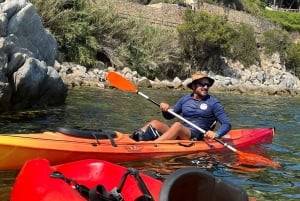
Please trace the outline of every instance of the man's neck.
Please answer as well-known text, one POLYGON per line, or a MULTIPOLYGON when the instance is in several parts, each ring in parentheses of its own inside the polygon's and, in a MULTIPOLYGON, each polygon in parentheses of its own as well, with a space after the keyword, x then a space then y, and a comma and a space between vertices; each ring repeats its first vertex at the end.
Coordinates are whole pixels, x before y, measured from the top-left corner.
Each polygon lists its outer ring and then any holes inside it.
POLYGON ((200 94, 193 93, 193 98, 197 100, 205 100, 208 96, 208 94, 203 96, 199 95, 200 94))

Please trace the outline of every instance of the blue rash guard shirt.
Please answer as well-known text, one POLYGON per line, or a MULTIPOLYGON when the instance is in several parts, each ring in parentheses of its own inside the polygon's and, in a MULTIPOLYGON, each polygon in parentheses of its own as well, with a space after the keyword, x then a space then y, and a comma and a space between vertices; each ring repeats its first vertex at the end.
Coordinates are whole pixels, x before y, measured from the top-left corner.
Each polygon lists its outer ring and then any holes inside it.
MULTIPOLYGON (((203 99, 197 100, 193 98, 193 95, 186 95, 181 98, 178 101, 172 108, 175 113, 180 114, 186 119, 201 128, 205 130, 210 130, 215 121, 219 122, 221 125, 216 132, 219 138, 226 134, 231 128, 231 124, 227 115, 224 110, 224 108, 220 102, 216 99, 209 95, 208 95, 203 99)), ((203 134, 198 130, 185 122, 182 122, 183 125, 190 129, 191 133, 191 139, 196 138, 199 140, 203 139, 203 134)), ((163 112, 163 116, 167 119, 171 119, 175 117, 167 112, 163 112)))

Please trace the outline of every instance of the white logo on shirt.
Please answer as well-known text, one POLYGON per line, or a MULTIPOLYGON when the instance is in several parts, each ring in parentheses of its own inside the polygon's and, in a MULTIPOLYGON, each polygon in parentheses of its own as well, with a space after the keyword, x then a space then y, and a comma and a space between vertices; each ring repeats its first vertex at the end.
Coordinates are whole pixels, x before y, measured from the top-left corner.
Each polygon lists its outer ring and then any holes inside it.
POLYGON ((201 111, 202 110, 206 110, 208 106, 207 105, 206 103, 201 103, 200 106, 201 111))

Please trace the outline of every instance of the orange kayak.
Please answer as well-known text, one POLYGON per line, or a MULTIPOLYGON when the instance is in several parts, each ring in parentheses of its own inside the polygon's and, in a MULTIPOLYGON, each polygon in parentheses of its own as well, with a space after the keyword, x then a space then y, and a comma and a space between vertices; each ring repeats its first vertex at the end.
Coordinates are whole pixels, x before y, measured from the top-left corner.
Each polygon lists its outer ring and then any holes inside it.
MULTIPOLYGON (((170 140, 158 142, 152 141, 143 141, 137 142, 130 138, 128 134, 124 134, 119 132, 107 131, 88 131, 68 130, 66 129, 59 132, 49 132, 26 134, 0 134, 0 170, 19 169, 23 166, 26 161, 35 158, 46 158, 52 165, 90 158, 99 159, 111 162, 120 162, 153 158, 158 158, 176 156, 190 154, 198 152, 215 152, 229 150, 219 143, 212 140, 200 141, 178 140, 170 140), (72 132, 63 132, 66 130, 72 132)), ((236 148, 242 148, 261 143, 271 143, 275 132, 274 128, 255 128, 253 129, 240 129, 232 130, 222 138, 223 141, 236 148)))

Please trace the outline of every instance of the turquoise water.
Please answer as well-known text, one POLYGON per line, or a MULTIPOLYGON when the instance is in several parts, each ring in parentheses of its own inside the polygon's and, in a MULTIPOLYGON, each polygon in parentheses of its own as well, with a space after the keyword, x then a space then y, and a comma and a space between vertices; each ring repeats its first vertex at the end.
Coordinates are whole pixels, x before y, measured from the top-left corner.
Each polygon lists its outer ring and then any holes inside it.
MULTIPOLYGON (((234 128, 275 127, 276 133, 272 144, 255 146, 241 151, 262 155, 280 163, 282 167, 278 169, 268 168, 234 167, 236 159, 231 151, 215 154, 194 154, 186 156, 124 163, 122 165, 131 166, 143 171, 152 171, 165 178, 176 169, 184 167, 197 167, 207 170, 217 176, 241 186, 246 189, 250 197, 254 197, 258 200, 267 201, 287 201, 300 200, 300 127, 300 97, 252 95, 244 95, 225 93, 214 93, 213 95, 221 101, 229 115, 234 128)), ((109 89, 104 90, 87 88, 71 89, 66 104, 59 107, 43 110, 0 115, 0 133, 18 133, 52 130, 60 126, 79 126, 85 128, 103 128, 117 130, 126 133, 130 133, 152 119, 163 120, 159 108, 142 97, 133 93, 109 89)), ((164 101, 172 104, 187 91, 141 89, 142 92, 158 102, 164 101)), ((15 178, 19 171, 0 171, 0 200, 7 201, 15 178)))

